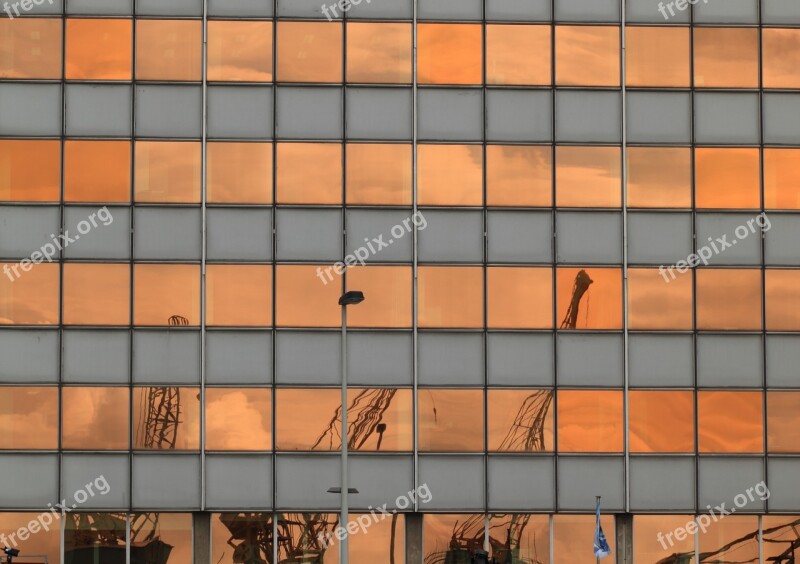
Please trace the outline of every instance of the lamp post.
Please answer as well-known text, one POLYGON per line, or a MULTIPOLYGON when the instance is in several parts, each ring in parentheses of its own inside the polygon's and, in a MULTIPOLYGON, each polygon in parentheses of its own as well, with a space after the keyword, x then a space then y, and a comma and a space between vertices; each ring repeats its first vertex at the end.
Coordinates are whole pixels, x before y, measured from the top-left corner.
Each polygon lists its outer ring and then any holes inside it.
POLYGON ((341 413, 341 436, 342 440, 341 455, 341 509, 340 525, 344 530, 340 545, 340 564, 349 564, 349 536, 347 532, 347 527, 349 520, 348 495, 351 491, 348 485, 348 439, 347 410, 348 406, 347 399, 347 349, 346 336, 347 320, 346 313, 348 305, 357 305, 365 300, 363 292, 357 291, 347 291, 339 298, 338 302, 341 307, 342 317, 342 337, 341 341, 342 347, 341 355, 342 359, 341 413))

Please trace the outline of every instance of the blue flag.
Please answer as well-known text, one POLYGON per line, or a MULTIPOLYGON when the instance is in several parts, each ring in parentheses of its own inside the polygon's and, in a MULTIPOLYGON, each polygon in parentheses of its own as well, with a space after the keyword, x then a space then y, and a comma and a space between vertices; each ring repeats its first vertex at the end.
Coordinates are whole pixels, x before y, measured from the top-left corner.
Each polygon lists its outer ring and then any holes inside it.
POLYGON ((594 553, 597 558, 602 558, 608 556, 611 551, 600 522, 600 501, 598 497, 596 504, 596 527, 594 541, 594 553))

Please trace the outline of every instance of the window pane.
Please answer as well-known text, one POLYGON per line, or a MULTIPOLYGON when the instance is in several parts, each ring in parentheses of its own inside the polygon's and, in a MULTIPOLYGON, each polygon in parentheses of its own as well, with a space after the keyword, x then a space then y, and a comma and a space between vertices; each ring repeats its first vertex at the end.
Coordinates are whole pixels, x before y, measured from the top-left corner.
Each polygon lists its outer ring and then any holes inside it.
POLYGON ((273 29, 272 22, 250 21, 208 21, 208 81, 270 82, 273 78, 272 59, 273 29))
POLYGON ((548 515, 525 514, 497 514, 489 516, 489 526, 490 544, 492 551, 492 557, 499 563, 513 562, 518 558, 517 562, 522 562, 536 564, 550 564, 550 527, 548 515))
POLYGON ((277 26, 277 80, 281 82, 298 82, 341 83, 343 74, 342 37, 342 24, 337 22, 294 22, 280 21, 277 26))
POLYGON ((0 140, 0 201, 45 202, 56 202, 60 200, 61 144, 56 140, 0 140))
POLYGON ((0 325, 56 325, 59 320, 59 265, 50 263, 33 264, 27 259, 21 263, 0 263, 3 274, 0 278, 0 325))
POLYGON ((713 520, 704 533, 697 535, 699 540, 699 551, 701 555, 701 562, 759 562, 758 521, 758 516, 750 516, 732 515, 718 520, 713 520))
POLYGON ((200 307, 200 270, 198 265, 158 264, 135 264, 134 269, 134 324, 139 325, 166 326, 171 325, 170 318, 177 316, 185 318, 191 326, 199 325, 200 307))
POLYGON ((429 452, 480 452, 484 450, 483 390, 433 389, 419 389, 417 394, 418 402, 418 416, 419 450, 429 452))
POLYGON ((211 142, 207 144, 207 197, 209 203, 252 204, 270 204, 272 200, 272 168, 273 155, 271 143, 233 143, 211 142))
POLYGON ((768 209, 800 209, 800 191, 796 189, 800 184, 800 149, 788 149, 764 148, 764 206, 768 209))
POLYGON ((488 24, 486 28, 486 42, 487 46, 486 61, 487 84, 499 85, 551 85, 551 37, 550 26, 540 25, 506 25, 488 24))
POLYGON ((202 22, 186 20, 154 20, 138 19, 136 26, 136 80, 153 80, 198 81, 202 80, 201 60, 202 56, 202 22))
POLYGON ((553 327, 552 297, 553 275, 551 268, 489 267, 487 271, 488 328, 525 329, 544 329, 553 327))
POLYGON ((480 84, 482 80, 482 26, 475 24, 452 24, 420 23, 417 29, 417 40, 418 50, 417 73, 419 84, 480 84))
POLYGON ((425 205, 480 206, 483 201, 483 164, 482 147, 478 145, 418 145, 418 204, 425 205))
POLYGON ((629 327, 636 330, 691 330, 693 321, 692 299, 693 283, 691 271, 681 274, 674 270, 631 268, 628 275, 629 285, 628 289, 629 327))
POLYGON ((419 327, 454 328, 478 328, 483 326, 483 269, 476 267, 420 266, 418 270, 418 290, 419 294, 418 311, 419 327))
POLYGON ((545 389, 519 390, 506 390, 488 389, 488 438, 490 451, 509 452, 552 452, 554 448, 554 411, 552 403, 554 391, 545 389))
POLYGON ((688 27, 626 27, 626 57, 627 85, 645 87, 690 87, 690 33, 688 27))
POLYGON ((483 514, 425 514, 423 518, 423 539, 424 563, 451 563, 470 562, 476 550, 483 549, 485 534, 485 518, 483 514))
POLYGON ((696 270, 697 314, 697 328, 701 330, 761 330, 761 271, 754 269, 710 269, 702 268, 696 270))
POLYGON ((66 23, 66 79, 71 80, 131 80, 132 62, 132 22, 128 19, 83 19, 67 18, 66 23))
MULTIPOLYGON (((61 564, 60 537, 60 526, 50 526, 47 530, 41 530, 36 534, 32 535, 19 546, 23 554, 37 554, 49 564, 61 564)), ((5 538, 10 538, 12 534, 17 533, 22 528, 27 527, 30 522, 39 518, 42 513, 25 513, 4 512, 0 514, 0 533, 5 538)), ((22 557, 18 562, 32 561, 22 557)))
POLYGON ((131 166, 131 146, 129 141, 66 141, 64 146, 65 164, 65 176, 64 199, 68 202, 130 202, 131 166))
POLYGON ((556 206, 561 207, 621 207, 621 149, 616 147, 556 146, 556 206))
POLYGON ((131 562, 146 562, 146 558, 160 550, 164 552, 168 551, 168 555, 162 556, 164 564, 191 564, 193 555, 193 540, 192 515, 188 513, 132 513, 131 517, 131 562))
POLYGON ((764 562, 781 562, 779 557, 788 558, 788 562, 800 560, 800 546, 797 542, 798 536, 797 530, 800 525, 800 518, 796 515, 763 515, 762 520, 762 527, 764 555, 764 562))
MULTIPOLYGON (((315 564, 339 564, 339 546, 335 544, 327 548, 320 540, 330 538, 338 525, 338 514, 332 513, 290 513, 282 512, 277 514, 278 522, 278 533, 280 541, 278 547, 278 562, 282 563, 307 562, 315 564)), ((334 541, 338 540, 335 536, 334 541)))
POLYGON ((412 145, 398 144, 347 144, 346 174, 347 178, 347 204, 352 205, 410 205, 412 200, 412 145))
POLYGON ((64 530, 65 564, 73 564, 77 562, 103 562, 111 553, 117 558, 126 558, 126 542, 127 516, 123 513, 70 513, 65 520, 64 530))
POLYGON ((135 198, 137 202, 150 203, 199 203, 201 199, 201 144, 193 142, 163 142, 137 141, 135 147, 135 198))
POLYGON ((341 327, 341 311, 337 302, 341 294, 341 284, 323 284, 319 276, 324 274, 323 270, 326 266, 302 265, 277 265, 276 270, 276 325, 283 327, 341 327))
POLYGON ((337 389, 276 389, 276 451, 333 451, 341 449, 341 391, 337 389))
POLYGON ((412 82, 412 25, 405 23, 362 23, 348 22, 347 31, 347 81, 357 83, 400 83, 407 84, 412 82))
POLYGON ((14 20, 3 17, 0 20, 0 78, 7 79, 61 79, 61 70, 62 24, 61 19, 23 18, 14 20))
POLYGON ((277 143, 277 204, 342 204, 342 145, 337 143, 277 143))
POLYGON ((200 388, 180 387, 134 387, 133 392, 133 422, 134 428, 133 449, 172 450, 200 450, 200 388))
POLYGON ((207 265, 206 305, 206 321, 209 326, 272 326, 272 267, 268 265, 207 265))
POLYGON ((348 308, 347 324, 351 327, 410 328, 412 324, 412 269, 408 266, 368 266, 362 267, 347 268, 347 288, 363 291, 366 297, 365 301, 354 308, 348 308))
POLYGON ((557 440, 557 448, 559 452, 623 452, 623 395, 621 391, 581 390, 559 390, 557 398, 558 421, 557 440))
POLYGON ((555 27, 556 41, 556 84, 563 86, 620 86, 620 28, 615 26, 567 26, 561 25, 555 27))
POLYGON ((778 270, 766 269, 765 289, 766 299, 766 318, 767 330, 778 331, 800 331, 800 270, 778 270))
POLYGON ((696 164, 696 207, 701 208, 760 208, 760 161, 758 149, 740 148, 696 148, 695 152, 696 164))
POLYGON ((631 452, 644 453, 691 453, 695 452, 694 437, 694 394, 690 391, 650 391, 630 390, 629 395, 629 442, 631 452))
POLYGON ((763 405, 761 392, 730 391, 698 391, 698 429, 699 451, 703 453, 763 453, 763 405))
POLYGON ((622 329, 622 292, 621 269, 611 268, 557 268, 557 321, 562 329, 622 329))
POLYGON ((694 78, 696 87, 715 88, 757 88, 759 81, 759 30, 754 28, 727 28, 695 27, 694 32, 694 78))
POLYGON ((692 173, 691 152, 690 148, 648 147, 627 147, 628 194, 628 205, 632 207, 651 208, 688 208, 692 206, 692 173))
POLYGON ((207 388, 205 400, 206 432, 206 449, 222 451, 267 451, 272 449, 271 422, 271 389, 221 388, 207 388))
POLYGON ((795 453, 800 452, 800 435, 797 431, 800 420, 800 392, 788 392, 768 391, 767 396, 767 429, 768 451, 772 453, 795 453))
POLYGON ((5 387, 0 387, 0 449, 58 449, 58 435, 59 391, 57 387, 5 387))
MULTIPOLYGON (((558 563, 583 564, 595 564, 596 560, 592 550, 584 544, 583 539, 593 539, 595 530, 595 515, 581 515, 555 514, 553 518, 553 544, 554 562, 558 563)), ((601 517, 601 526, 613 554, 615 549, 616 532, 614 515, 604 513, 601 517)))
POLYGON ((87 264, 65 263, 63 269, 63 323, 69 325, 130 325, 130 266, 126 264, 87 264))
POLYGON ((668 532, 681 528, 694 521, 694 515, 633 515, 633 539, 634 561, 649 564, 661 562, 670 562, 674 554, 680 554, 682 559, 679 561, 688 564, 695 562, 694 555, 694 535, 683 536, 682 540, 666 536, 668 532))
POLYGON ((272 515, 268 513, 247 512, 249 513, 211 513, 211 561, 217 564, 238 564, 252 562, 269 562, 272 557, 273 549, 272 540, 273 536, 272 515))
POLYGON ((800 29, 788 29, 764 28, 762 32, 763 60, 763 88, 800 88, 800 47, 800 29))
POLYGON ((552 206, 552 148, 548 146, 512 146, 490 145, 486 147, 486 174, 487 206, 552 206))
MULTIPOLYGON (((379 521, 375 522, 372 515, 364 514, 369 519, 370 524, 367 530, 368 534, 360 534, 349 536, 349 556, 351 562, 368 562, 372 564, 392 564, 405 562, 405 525, 404 514, 394 514, 390 517, 384 514, 380 514, 379 521)), ((337 540, 335 536, 329 544, 329 551, 335 550, 337 540)), ((350 524, 359 520, 360 515, 351 515, 350 524)))
POLYGON ((123 450, 129 448, 129 387, 63 387, 62 392, 62 445, 64 449, 95 450, 123 450))

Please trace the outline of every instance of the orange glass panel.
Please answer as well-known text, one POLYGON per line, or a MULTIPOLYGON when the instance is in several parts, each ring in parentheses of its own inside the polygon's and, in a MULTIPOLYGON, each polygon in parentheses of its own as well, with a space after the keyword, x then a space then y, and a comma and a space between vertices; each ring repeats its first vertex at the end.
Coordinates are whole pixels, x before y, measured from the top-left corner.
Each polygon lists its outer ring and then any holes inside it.
POLYGON ((688 558, 684 561, 688 564, 696 561, 693 557, 694 549, 694 535, 685 535, 685 528, 688 523, 693 523, 694 515, 633 515, 633 561, 638 562, 650 563, 665 562, 675 558, 675 553, 686 554, 688 558), (680 533, 681 540, 676 539, 674 533, 670 536, 666 536, 680 528, 684 529, 684 533, 680 533))
POLYGON ((207 146, 207 165, 208 169, 207 188, 208 203, 270 204, 272 200, 272 179, 273 157, 271 143, 234 143, 210 142, 207 146))
POLYGON ((622 329, 622 279, 621 270, 617 268, 565 268, 557 268, 557 321, 562 329, 622 329), (588 276, 591 282, 578 301, 578 305, 570 310, 577 281, 582 288, 587 281, 584 276, 588 276))
POLYGON ((563 86, 620 86, 620 29, 616 26, 568 26, 560 25, 555 27, 556 63, 556 84, 563 86))
MULTIPOLYGON (((443 558, 448 552, 455 536, 463 540, 459 543, 455 541, 457 547, 462 545, 483 548, 484 544, 485 532, 485 518, 483 514, 447 514, 425 513, 423 517, 423 540, 424 562, 428 563, 443 562, 450 562, 443 558)), ((469 553, 465 554, 462 546, 462 550, 454 550, 448 554, 454 562, 458 562, 462 554, 465 561, 470 561, 469 553), (452 557, 454 553, 458 556, 452 557)))
POLYGON ((483 269, 478 267, 420 266, 418 272, 418 319, 420 327, 433 328, 478 328, 483 326, 483 269))
POLYGON ((278 388, 276 392, 276 451, 333 451, 341 449, 341 391, 337 389, 292 389, 278 388))
POLYGON ((760 208, 760 161, 758 148, 696 148, 695 152, 696 166, 696 208, 760 208))
POLYGON ((272 399, 271 390, 267 388, 207 388, 205 400, 206 430, 206 449, 212 451, 267 451, 272 449, 271 421, 272 399))
POLYGON ((417 394, 418 402, 418 440, 419 450, 423 452, 478 452, 484 450, 483 390, 447 389, 419 389, 417 394))
POLYGON ((346 172, 347 184, 347 203, 351 205, 410 205, 412 201, 412 146, 404 144, 347 144, 346 172))
POLYGON ((201 199, 201 144, 194 142, 165 142, 137 141, 135 147, 135 198, 137 202, 168 203, 199 203, 201 199))
POLYGON ((692 157, 690 148, 674 147, 627 147, 627 178, 628 186, 627 197, 629 206, 643 208, 690 208, 692 204, 692 157))
POLYGON ((488 328, 525 329, 544 329, 553 327, 552 298, 553 291, 552 268, 488 267, 487 272, 488 328))
POLYGON ((276 269, 276 325, 283 327, 341 327, 341 309, 337 302, 341 294, 342 284, 337 280, 333 283, 326 283, 324 269, 328 266, 300 265, 278 265, 276 269))
POLYGON ((486 174, 487 206, 552 206, 552 148, 548 146, 516 146, 490 145, 486 148, 486 174))
POLYGON ((351 327, 407 328, 412 326, 412 270, 410 266, 359 266, 347 268, 347 288, 363 291, 367 299, 356 307, 348 309, 347 324, 351 327))
POLYGON ((135 264, 134 269, 134 324, 139 325, 166 326, 170 324, 170 317, 178 316, 188 319, 188 325, 199 326, 200 314, 200 269, 198 265, 184 264, 135 264))
MULTIPOLYGON (((762 526, 764 557, 764 562, 779 562, 782 557, 790 560, 800 561, 800 547, 797 543, 797 531, 800 524, 800 515, 763 515, 762 520, 762 526)), ((768 495, 761 486, 759 493, 759 499, 766 499, 768 495)))
POLYGON ((131 145, 129 141, 66 141, 64 148, 65 161, 64 198, 67 202, 130 202, 131 145))
POLYGON ((767 391, 767 437, 768 451, 772 453, 800 453, 800 435, 797 431, 800 421, 800 393, 796 392, 776 391, 767 391))
MULTIPOLYGON (((413 390, 407 389, 376 388, 360 389, 348 388, 348 415, 349 449, 360 451, 413 451, 413 390), (358 432, 364 427, 364 421, 369 421, 364 432, 358 432), (374 418, 377 409, 380 417, 374 418)), ((342 447, 340 440, 336 451, 342 447)))
POLYGON ((347 26, 347 82, 360 83, 398 83, 407 84, 412 82, 412 25, 405 23, 363 23, 349 22, 347 26))
POLYGON ((277 26, 277 81, 285 82, 341 83, 343 74, 342 33, 342 24, 338 22, 298 22, 280 21, 277 26))
MULTIPOLYGON (((248 513, 211 513, 210 517, 211 525, 211 561, 217 564, 241 564, 242 558, 251 558, 257 562, 268 562, 273 556, 272 534, 273 528, 271 513, 246 512, 248 513), (231 539, 230 525, 241 528, 251 536, 247 538, 231 539), (251 539, 257 538, 262 540, 255 542, 251 539), (230 546, 229 541, 235 546, 230 546)), ((286 517, 287 513, 280 513, 281 517, 286 517)), ((284 542, 278 546, 285 546, 284 542)))
MULTIPOLYGON (((713 555, 706 558, 701 557, 701 563, 724 562, 759 562, 758 515, 720 515, 718 511, 719 519, 712 519, 705 532, 699 531, 697 535, 699 543, 699 553, 713 555)), ((728 512, 732 507, 730 501, 727 506, 728 512)), ((740 490, 744 496, 745 490, 740 490)))
MULTIPOLYGON (((593 539, 595 530, 595 515, 588 515, 555 514, 553 518, 553 547, 554 563, 585 564, 596 564, 596 559, 590 546, 588 550, 577 539, 587 538, 593 539)), ((611 550, 611 554, 614 554, 616 539, 615 519, 613 514, 601 514, 601 525, 611 550)))
POLYGON ((765 276, 766 316, 766 329, 773 331, 800 331, 800 270, 784 270, 768 269, 765 276))
POLYGON ((272 22, 254 21, 208 21, 208 81, 270 82, 273 78, 272 60, 273 32, 272 22))
POLYGON ((561 207, 621 207, 621 149, 616 147, 562 146, 556 146, 556 206, 561 207))
POLYGON ((621 452, 623 448, 623 395, 621 391, 597 390, 558 390, 557 395, 558 425, 557 438, 557 448, 559 452, 621 452))
POLYGON ((763 64, 763 88, 790 88, 795 89, 800 88, 800 29, 763 28, 762 32, 763 64))
MULTIPOLYGON (((288 563, 310 554, 315 564, 339 564, 339 552, 338 539, 335 535, 339 522, 339 514, 325 513, 296 513, 280 512, 275 515, 278 519, 277 530, 281 531, 283 538, 278 544, 278 553, 277 563, 288 563), (327 548, 321 547, 320 536, 324 539, 331 539, 327 544, 327 548)), ((259 550, 263 551, 263 544, 259 543, 259 550)), ((332 9, 336 4, 331 4, 332 9)), ((271 525, 268 530, 272 531, 271 525)))
POLYGON ((499 85, 551 85, 551 28, 547 25, 506 25, 488 24, 486 28, 486 63, 487 83, 499 85))
POLYGON ((763 410, 762 393, 755 391, 698 391, 698 429, 699 451, 703 453, 756 453, 763 452, 763 410))
MULTIPOLYGON (((61 564, 60 533, 60 526, 49 526, 49 530, 40 529, 38 533, 30 535, 27 540, 19 544, 22 555, 29 554, 35 554, 40 555, 40 561, 45 561, 49 564, 61 564)), ((31 529, 29 523, 40 518, 41 513, 2 512, 0 516, 0 534, 10 540, 12 534, 18 535, 18 531, 23 528, 31 529)), ((20 558, 17 562, 25 561, 32 562, 32 559, 20 558)))
POLYGON ((800 209, 800 153, 800 149, 790 149, 764 148, 764 206, 768 209, 800 209))
POLYGON ((66 80, 130 80, 132 68, 132 21, 128 19, 85 19, 67 18, 66 23, 66 80))
POLYGON ((69 325, 128 325, 130 321, 130 266, 126 264, 99 264, 65 263, 63 269, 63 323, 69 325))
POLYGON ((206 297, 206 323, 210 326, 270 326, 272 322, 272 267, 267 265, 224 265, 214 264, 207 266, 206 297))
POLYGON ((489 515, 489 526, 491 554, 497 563, 513 561, 513 557, 519 557, 519 562, 542 564, 550 564, 550 524, 549 515, 543 514, 529 514, 507 513, 501 514, 489 515), (509 532, 517 532, 513 536, 509 537, 509 532))
MULTIPOLYGON (((351 514, 350 523, 357 523, 347 528, 358 526, 366 519, 370 519, 369 534, 360 534, 349 536, 349 557, 351 562, 367 562, 376 564, 405 562, 405 520, 403 514, 394 513, 390 516, 383 514, 379 516, 351 514)), ((334 536, 326 552, 336 552, 338 539, 334 536)))
POLYGON ((629 447, 631 452, 644 453, 685 453, 694 452, 694 397, 692 391, 654 391, 632 390, 629 393, 629 447))
POLYGON ((56 202, 60 200, 61 151, 59 140, 0 140, 0 201, 49 202, 56 202))
POLYGON ((692 275, 689 271, 682 274, 673 269, 674 279, 667 270, 636 268, 629 269, 628 280, 629 328, 636 330, 691 330, 693 321, 693 292, 692 275))
POLYGON ((553 390, 545 389, 517 390, 508 390, 488 389, 488 438, 490 451, 505 452, 552 452, 554 448, 554 427, 553 390))
POLYGON ((759 30, 755 28, 729 28, 695 27, 694 32, 694 79, 696 87, 717 88, 757 88, 759 80, 759 30))
POLYGON ((0 263, 0 312, 0 325, 53 325, 59 322, 59 265, 51 263, 33 264, 27 259, 21 263, 0 263))
POLYGON ((138 19, 136 25, 136 79, 142 80, 202 81, 202 51, 203 33, 201 21, 185 20, 156 20, 138 19))
POLYGON ((425 205, 480 206, 483 201, 483 164, 482 147, 478 145, 418 145, 418 204, 425 205))
POLYGON ((123 450, 129 448, 129 387, 63 387, 62 392, 62 445, 64 449, 95 450, 123 450))
POLYGON ((480 84, 482 80, 482 26, 478 24, 454 24, 420 23, 417 30, 417 47, 418 51, 417 76, 419 84, 480 84))
POLYGON ((58 449, 58 387, 0 387, 0 449, 58 449))
POLYGON ((626 57, 627 85, 643 87, 690 87, 690 72, 691 44, 689 27, 626 27, 626 57))
POLYGON ((697 329, 702 330, 761 330, 761 271, 756 269, 712 269, 702 268, 696 270, 697 314, 697 329))
MULTIPOLYGON (((158 539, 169 547, 169 553, 168 560, 162 564, 190 564, 193 560, 193 518, 191 513, 167 513, 163 512, 155 513, 149 512, 147 513, 132 513, 131 518, 131 523, 146 523, 148 519, 156 521, 158 539)), ((131 539, 135 542, 138 549, 140 541, 131 539)), ((215 564, 221 564, 215 560, 215 564)))
POLYGON ((4 17, 0 19, 0 79, 61 79, 62 22, 60 19, 24 18, 14 20, 4 17))
POLYGON ((160 450, 200 450, 200 388, 182 387, 134 387, 133 392, 133 424, 134 428, 133 449, 160 450), (166 416, 167 406, 179 406, 179 416, 174 424, 154 425, 149 415, 152 408, 156 408, 160 416, 166 416), (156 432, 161 428, 165 429, 163 434, 156 432))
POLYGON ((342 204, 342 145, 337 143, 277 143, 277 204, 342 204))

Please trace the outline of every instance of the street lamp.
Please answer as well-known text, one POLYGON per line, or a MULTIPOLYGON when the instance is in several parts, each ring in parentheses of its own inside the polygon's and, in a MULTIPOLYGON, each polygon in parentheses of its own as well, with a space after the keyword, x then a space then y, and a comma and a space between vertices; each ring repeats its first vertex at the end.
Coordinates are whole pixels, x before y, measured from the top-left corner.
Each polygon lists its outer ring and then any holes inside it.
POLYGON ((340 564, 349 564, 349 537, 347 531, 347 526, 349 522, 348 493, 358 493, 357 490, 348 487, 348 436, 347 413, 348 402, 347 395, 347 355, 346 332, 347 324, 346 311, 348 305, 356 305, 364 301, 364 294, 360 291, 347 291, 337 300, 342 309, 342 353, 341 420, 341 436, 342 440, 341 455, 341 509, 340 525, 344 530, 340 545, 340 564))

